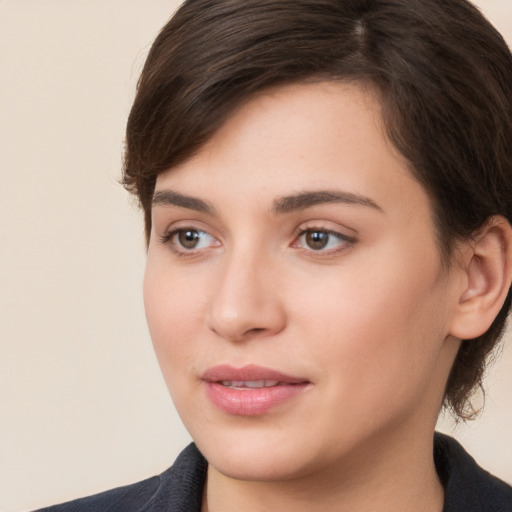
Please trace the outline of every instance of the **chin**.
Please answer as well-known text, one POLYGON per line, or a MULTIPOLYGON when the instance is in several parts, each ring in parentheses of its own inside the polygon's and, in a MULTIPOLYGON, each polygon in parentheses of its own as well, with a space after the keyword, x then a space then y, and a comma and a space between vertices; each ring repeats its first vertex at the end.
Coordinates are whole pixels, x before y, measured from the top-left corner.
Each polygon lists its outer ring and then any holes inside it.
POLYGON ((244 481, 287 481, 303 477, 313 472, 320 470, 322 465, 329 465, 329 461, 333 456, 332 445, 312 435, 310 429, 303 424, 294 429, 289 426, 285 428, 277 423, 253 422, 253 424, 237 428, 202 429, 190 432, 198 447, 210 464, 220 473, 228 477, 244 481))
POLYGON ((246 481, 277 481, 290 480, 302 476, 307 473, 309 464, 303 459, 303 455, 293 450, 287 450, 284 446, 274 450, 265 447, 254 446, 241 448, 234 446, 221 450, 219 446, 204 450, 199 447, 211 466, 224 475, 230 478, 246 481))

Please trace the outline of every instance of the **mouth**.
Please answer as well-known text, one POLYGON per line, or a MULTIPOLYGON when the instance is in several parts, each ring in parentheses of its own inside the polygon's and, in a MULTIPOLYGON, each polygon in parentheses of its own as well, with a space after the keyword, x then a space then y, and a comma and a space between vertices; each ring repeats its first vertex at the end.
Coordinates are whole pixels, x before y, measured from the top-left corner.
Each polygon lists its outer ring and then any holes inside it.
POLYGON ((238 368, 228 365, 219 365, 208 369, 201 377, 205 382, 216 382, 228 386, 257 388, 281 385, 297 384, 307 382, 307 379, 300 377, 293 376, 271 369, 255 365, 248 365, 238 368))
POLYGON ((248 365, 241 368, 236 368, 226 365, 211 367, 203 374, 202 379, 206 387, 206 394, 213 404, 224 413, 239 416, 255 416, 262 415, 293 399, 311 386, 311 382, 301 377, 290 376, 274 370, 253 365, 248 365))
POLYGON ((269 380, 247 381, 233 381, 225 380, 220 382, 221 385, 234 389, 245 389, 247 388, 252 389, 256 389, 267 388, 285 384, 275 380, 269 380))

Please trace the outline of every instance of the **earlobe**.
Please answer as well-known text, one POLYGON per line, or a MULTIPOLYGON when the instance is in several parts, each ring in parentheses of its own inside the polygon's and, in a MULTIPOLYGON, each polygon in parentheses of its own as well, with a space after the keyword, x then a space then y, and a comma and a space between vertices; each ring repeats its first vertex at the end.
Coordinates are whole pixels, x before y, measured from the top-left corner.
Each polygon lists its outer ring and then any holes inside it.
POLYGON ((505 217, 497 216, 491 218, 473 238, 465 243, 463 258, 465 277, 464 289, 460 293, 455 315, 452 322, 450 333, 460 339, 473 339, 485 333, 491 325, 504 303, 512 282, 512 229, 505 217))

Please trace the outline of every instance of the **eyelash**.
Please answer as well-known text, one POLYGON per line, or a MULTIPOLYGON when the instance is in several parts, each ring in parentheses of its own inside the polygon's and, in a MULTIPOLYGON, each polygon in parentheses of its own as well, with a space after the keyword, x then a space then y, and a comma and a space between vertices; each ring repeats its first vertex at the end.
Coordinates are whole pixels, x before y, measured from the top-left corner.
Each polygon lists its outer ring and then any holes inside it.
POLYGON ((334 256, 351 248, 356 243, 356 239, 339 232, 327 228, 306 226, 299 228, 295 239, 291 246, 306 252, 311 256, 320 258, 334 256), (327 246, 330 242, 330 237, 334 237, 339 243, 336 247, 325 250, 323 247, 316 250, 310 247, 309 248, 299 247, 300 240, 309 234, 316 234, 328 235, 328 238, 326 244, 327 246))
MULTIPOLYGON (((327 257, 335 255, 350 248, 356 243, 356 239, 336 231, 324 228, 307 226, 298 228, 293 242, 290 246, 307 253, 313 257, 327 257), (302 247, 299 246, 301 239, 309 234, 316 234, 328 235, 326 245, 330 244, 330 237, 334 237, 340 244, 334 248, 323 250, 324 247, 317 249, 302 247)), ((216 241, 214 237, 204 230, 193 227, 181 227, 170 231, 159 237, 161 243, 168 246, 175 255, 182 257, 193 257, 199 255, 202 250, 209 247, 201 247, 198 249, 188 249, 178 242, 172 240, 176 237, 187 232, 192 232, 205 235, 216 241)), ((221 246, 219 241, 214 247, 221 246)))
POLYGON ((173 241, 173 239, 183 233, 192 232, 206 235, 214 240, 214 237, 204 230, 193 227, 181 227, 170 231, 161 236, 160 237, 160 242, 163 244, 168 246, 172 252, 178 256, 183 257, 192 257, 198 255, 200 251, 205 248, 193 249, 188 249, 182 246, 180 247, 176 241, 173 241))

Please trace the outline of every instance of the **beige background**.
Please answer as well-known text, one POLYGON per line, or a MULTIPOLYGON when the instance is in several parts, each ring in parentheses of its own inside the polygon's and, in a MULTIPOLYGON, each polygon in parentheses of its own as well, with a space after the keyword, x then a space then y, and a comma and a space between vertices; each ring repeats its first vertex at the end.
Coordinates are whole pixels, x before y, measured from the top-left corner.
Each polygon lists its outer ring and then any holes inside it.
MULTIPOLYGON (((155 361, 145 323, 141 295, 144 254, 141 218, 118 183, 124 124, 144 57, 153 38, 179 2, 155 0, 0 0, 0 214, 1 230, 0 275, 0 512, 20 512, 142 479, 165 469, 189 439, 175 414, 155 361)), ((490 377, 487 406, 483 417, 468 429, 460 426, 455 433, 483 465, 512 482, 512 347, 510 342, 490 377)), ((512 42, 512 0, 480 0, 478 4, 512 42)), ((442 428, 451 431, 447 421, 442 428)))

